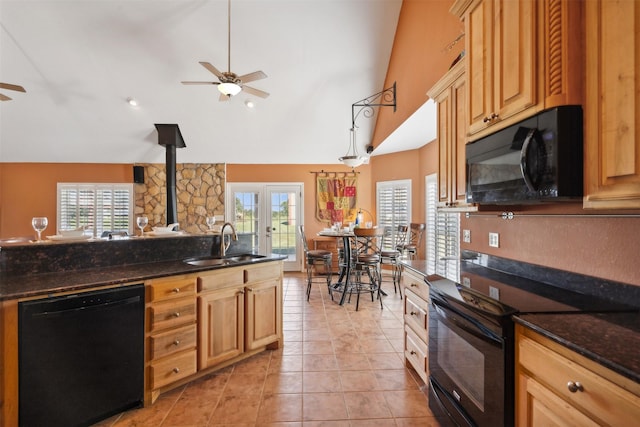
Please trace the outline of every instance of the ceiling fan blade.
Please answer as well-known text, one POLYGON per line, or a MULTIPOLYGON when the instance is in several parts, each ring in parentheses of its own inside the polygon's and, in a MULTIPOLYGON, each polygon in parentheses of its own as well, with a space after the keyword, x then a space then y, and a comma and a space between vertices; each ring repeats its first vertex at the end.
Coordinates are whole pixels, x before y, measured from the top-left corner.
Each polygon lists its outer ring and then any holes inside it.
POLYGON ((263 98, 267 98, 270 94, 266 92, 252 87, 246 86, 242 86, 243 91, 244 91, 250 94, 263 98))
POLYGON ((204 67, 219 78, 222 79, 224 79, 224 75, 217 69, 211 64, 207 62, 198 62, 204 67))
POLYGON ((257 80, 266 78, 267 76, 264 72, 260 71, 257 71, 252 73, 237 77, 241 80, 242 83, 248 83, 257 80))
POLYGON ((0 101, 7 101, 13 99, 5 95, 1 94, 0 95, 0 101))
POLYGON ((183 81, 180 83, 187 85, 218 85, 221 83, 219 82, 214 82, 196 81, 183 81))
POLYGON ((11 84, 5 83, 1 83, 0 81, 0 88, 17 91, 24 92, 26 92, 24 88, 22 86, 11 84))
POLYGON ((227 96, 227 95, 221 93, 219 97, 219 101, 221 102, 225 102, 230 100, 231 96, 227 96))

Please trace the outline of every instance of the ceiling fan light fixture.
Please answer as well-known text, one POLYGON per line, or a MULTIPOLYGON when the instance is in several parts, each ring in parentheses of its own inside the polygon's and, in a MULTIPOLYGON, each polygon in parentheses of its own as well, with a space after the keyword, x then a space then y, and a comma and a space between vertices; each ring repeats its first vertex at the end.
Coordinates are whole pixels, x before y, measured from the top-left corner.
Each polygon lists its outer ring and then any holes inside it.
POLYGON ((228 83, 220 83, 218 86, 218 90, 223 94, 230 97, 233 96, 237 95, 242 89, 239 85, 236 84, 231 82, 226 82, 228 83))

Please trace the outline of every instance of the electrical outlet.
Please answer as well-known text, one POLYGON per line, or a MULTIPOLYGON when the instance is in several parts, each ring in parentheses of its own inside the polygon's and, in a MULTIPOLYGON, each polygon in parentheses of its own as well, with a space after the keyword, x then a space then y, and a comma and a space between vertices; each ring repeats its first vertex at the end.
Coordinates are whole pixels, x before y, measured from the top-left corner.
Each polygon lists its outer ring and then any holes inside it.
POLYGON ((468 288, 472 287, 471 286, 471 279, 468 277, 463 277, 462 280, 462 285, 468 288))
POLYGON ((471 241, 471 231, 467 229, 464 229, 463 232, 463 242, 466 243, 470 243, 471 241))
POLYGON ((490 232, 489 235, 489 246, 492 247, 498 248, 499 246, 499 234, 490 232))

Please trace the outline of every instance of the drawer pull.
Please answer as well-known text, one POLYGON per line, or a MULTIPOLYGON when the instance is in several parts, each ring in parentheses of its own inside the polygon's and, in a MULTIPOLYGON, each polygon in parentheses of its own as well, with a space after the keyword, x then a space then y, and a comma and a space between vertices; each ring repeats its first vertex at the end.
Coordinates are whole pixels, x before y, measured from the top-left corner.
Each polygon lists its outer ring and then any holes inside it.
POLYGON ((410 286, 411 287, 418 287, 419 285, 415 283, 411 283, 410 286))
POLYGON ((180 288, 177 288, 177 287, 173 289, 174 294, 175 293, 179 293, 180 292, 180 288))
POLYGON ((415 316, 419 314, 419 313, 412 311, 410 313, 411 316, 415 316))
POLYGON ((412 355, 416 355, 417 353, 415 351, 411 350, 410 353, 412 355))
POLYGON ((575 393, 578 391, 583 392, 584 390, 584 388, 580 382, 576 382, 570 381, 567 384, 568 389, 571 393, 575 393))
POLYGON ((178 367, 174 367, 172 371, 177 374, 178 372, 179 374, 180 370, 178 367))
POLYGON ((172 315, 177 318, 180 317, 180 312, 176 312, 172 315))
POLYGON ((180 343, 180 341, 176 339, 173 343, 173 345, 178 346, 180 343))

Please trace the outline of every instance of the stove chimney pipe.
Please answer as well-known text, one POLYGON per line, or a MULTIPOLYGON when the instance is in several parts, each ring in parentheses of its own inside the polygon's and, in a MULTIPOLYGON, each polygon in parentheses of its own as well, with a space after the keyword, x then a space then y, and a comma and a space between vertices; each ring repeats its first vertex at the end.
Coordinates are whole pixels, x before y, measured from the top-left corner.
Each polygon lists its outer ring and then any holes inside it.
POLYGON ((177 222, 177 205, 176 182, 176 148, 182 148, 186 146, 179 128, 177 124, 155 124, 158 134, 158 144, 166 147, 166 172, 167 220, 167 225, 177 222))

